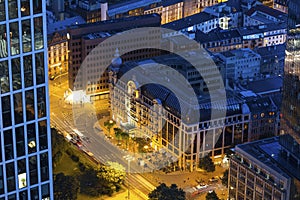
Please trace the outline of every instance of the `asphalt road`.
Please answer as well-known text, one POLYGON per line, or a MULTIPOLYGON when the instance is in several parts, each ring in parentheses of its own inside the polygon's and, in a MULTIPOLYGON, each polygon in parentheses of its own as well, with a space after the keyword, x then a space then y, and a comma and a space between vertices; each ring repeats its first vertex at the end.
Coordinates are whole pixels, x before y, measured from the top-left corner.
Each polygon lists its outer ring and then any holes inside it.
MULTIPOLYGON (((64 103, 64 93, 67 89, 68 85, 67 80, 67 75, 64 75, 53 80, 49 80, 51 124, 51 125, 57 128, 60 132, 70 133, 74 132, 74 129, 78 129, 84 136, 83 143, 83 148, 93 153, 95 159, 105 164, 108 161, 118 162, 124 166, 128 173, 128 161, 124 157, 130 154, 114 145, 106 138, 103 132, 95 128, 94 126, 98 120, 96 116, 95 109, 92 104, 88 103, 84 105, 78 105, 73 107, 70 105, 64 103)), ((136 159, 130 162, 130 173, 129 175, 130 191, 133 192, 143 199, 147 199, 147 194, 155 188, 151 183, 139 174, 137 173, 143 170, 138 164, 138 160, 136 159)))

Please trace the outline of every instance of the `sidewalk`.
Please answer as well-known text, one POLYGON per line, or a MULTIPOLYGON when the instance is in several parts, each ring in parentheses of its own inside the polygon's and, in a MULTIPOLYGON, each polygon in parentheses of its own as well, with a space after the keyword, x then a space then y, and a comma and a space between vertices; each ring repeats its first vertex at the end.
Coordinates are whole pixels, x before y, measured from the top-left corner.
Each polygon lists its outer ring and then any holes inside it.
MULTIPOLYGON (((128 200, 128 191, 129 190, 125 189, 124 190, 115 194, 111 197, 106 196, 100 197, 89 197, 85 195, 80 194, 78 197, 79 200, 128 200)), ((142 198, 138 196, 133 192, 130 192, 130 200, 146 200, 149 198, 142 198)))
MULTIPOLYGON (((128 200, 128 192, 127 190, 123 192, 116 195, 112 197, 108 197, 104 199, 111 200, 128 200)), ((132 192, 130 194, 130 199, 133 200, 145 200, 143 199, 132 192)), ((146 198, 144 199, 146 200, 146 198)))

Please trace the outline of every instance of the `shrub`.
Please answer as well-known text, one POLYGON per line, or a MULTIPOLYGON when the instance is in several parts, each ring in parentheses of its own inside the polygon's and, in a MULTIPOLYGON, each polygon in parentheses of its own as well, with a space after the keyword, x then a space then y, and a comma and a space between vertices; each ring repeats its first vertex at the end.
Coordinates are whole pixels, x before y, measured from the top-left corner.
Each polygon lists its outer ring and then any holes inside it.
POLYGON ((75 162, 79 162, 79 157, 75 155, 71 155, 71 159, 75 162))
POLYGON ((72 154, 73 154, 71 149, 67 149, 66 152, 70 157, 72 154))
POLYGON ((83 163, 79 162, 78 165, 79 168, 81 172, 84 172, 86 169, 85 165, 83 163))

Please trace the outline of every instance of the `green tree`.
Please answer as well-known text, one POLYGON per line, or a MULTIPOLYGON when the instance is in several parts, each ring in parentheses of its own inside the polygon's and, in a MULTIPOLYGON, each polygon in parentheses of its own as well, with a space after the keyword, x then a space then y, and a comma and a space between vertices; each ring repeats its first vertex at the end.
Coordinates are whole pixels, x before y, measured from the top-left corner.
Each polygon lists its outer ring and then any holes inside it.
POLYGON ((176 184, 172 184, 169 188, 165 183, 163 183, 158 186, 152 192, 148 194, 149 199, 152 200, 171 200, 169 199, 176 200, 185 200, 185 192, 180 188, 178 188, 176 184))
POLYGON ((115 136, 118 141, 118 144, 120 144, 120 141, 122 137, 122 130, 119 128, 114 128, 114 130, 115 136))
POLYGON ((228 187, 228 176, 229 170, 228 169, 224 171, 222 179, 222 184, 227 187, 228 187))
POLYGON ((110 135, 110 133, 111 128, 115 125, 115 122, 111 120, 107 120, 109 121, 104 122, 104 126, 108 129, 110 135))
POLYGON ((54 176, 54 195, 55 199, 60 200, 73 200, 77 199, 77 194, 79 190, 79 181, 75 178, 72 176, 67 176, 63 174, 65 173, 60 173, 54 176))
POLYGON ((110 184, 111 184, 111 186, 116 188, 117 190, 120 189, 121 184, 123 183, 126 176, 125 168, 120 164, 115 162, 107 162, 107 165, 101 166, 97 175, 99 178, 110 184))
POLYGON ((129 137, 129 133, 127 132, 122 132, 121 135, 122 139, 126 141, 126 150, 128 146, 129 137))
POLYGON ((68 148, 68 144, 64 138, 64 136, 58 133, 58 131, 56 129, 52 128, 51 130, 52 148, 52 153, 53 167, 55 168, 60 162, 63 154, 62 153, 68 148))
POLYGON ((199 163, 199 167, 203 169, 208 172, 214 172, 215 170, 215 166, 211 158, 209 157, 211 156, 206 155, 206 156, 200 159, 199 163))
POLYGON ((107 181, 99 177, 98 176, 98 172, 93 169, 90 168, 86 170, 85 171, 79 178, 80 180, 80 186, 81 191, 80 192, 89 196, 97 197, 101 195, 106 195, 110 196, 113 194, 114 190, 111 184, 107 181))
POLYGON ((206 200, 219 200, 219 198, 215 192, 216 191, 211 191, 213 192, 208 192, 206 196, 206 200))

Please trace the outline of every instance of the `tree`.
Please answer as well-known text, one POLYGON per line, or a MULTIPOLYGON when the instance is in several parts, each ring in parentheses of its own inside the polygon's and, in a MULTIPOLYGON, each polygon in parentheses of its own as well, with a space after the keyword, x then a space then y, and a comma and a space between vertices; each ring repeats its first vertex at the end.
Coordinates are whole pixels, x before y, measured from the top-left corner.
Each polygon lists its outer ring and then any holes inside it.
POLYGON ((58 133, 58 131, 56 129, 52 128, 51 130, 52 148, 52 153, 53 167, 55 168, 60 162, 62 158, 63 152, 68 148, 68 144, 64 138, 64 136, 58 133))
POLYGON ((107 165, 101 166, 97 175, 100 179, 102 179, 111 184, 118 189, 120 187, 124 180, 126 176, 125 168, 120 164, 115 162, 107 162, 107 165))
POLYGON ((206 200, 219 200, 219 198, 215 192, 216 191, 211 191, 213 192, 208 192, 206 196, 206 200))
POLYGON ((200 159, 199 166, 201 168, 208 172, 214 172, 215 170, 215 166, 211 158, 207 155, 206 156, 200 159))
POLYGON ((121 135, 122 139, 125 140, 126 140, 126 150, 128 146, 129 134, 128 132, 122 132, 121 135))
POLYGON ((107 120, 109 121, 104 122, 104 126, 108 129, 110 135, 110 133, 111 128, 115 125, 115 122, 111 120, 107 120))
POLYGON ((115 137, 116 137, 118 141, 118 145, 119 144, 122 137, 122 130, 119 128, 114 128, 115 137))
POLYGON ((180 188, 178 188, 176 184, 172 184, 169 188, 165 183, 163 183, 158 186, 152 192, 148 194, 149 199, 152 200, 171 200, 169 199, 176 200, 185 200, 185 192, 180 188))
POLYGON ((75 178, 72 176, 67 176, 63 174, 65 173, 60 173, 54 176, 54 195, 55 199, 60 200, 73 200, 77 199, 77 194, 79 190, 79 181, 75 178))
POLYGON ((228 176, 229 170, 228 169, 224 171, 222 179, 222 184, 227 187, 228 187, 228 176))
POLYGON ((80 192, 87 195, 97 197, 100 195, 107 195, 111 196, 113 194, 114 190, 112 187, 111 183, 99 177, 98 176, 98 172, 95 170, 90 168, 86 170, 85 171, 79 178, 80 180, 81 191, 80 192))

